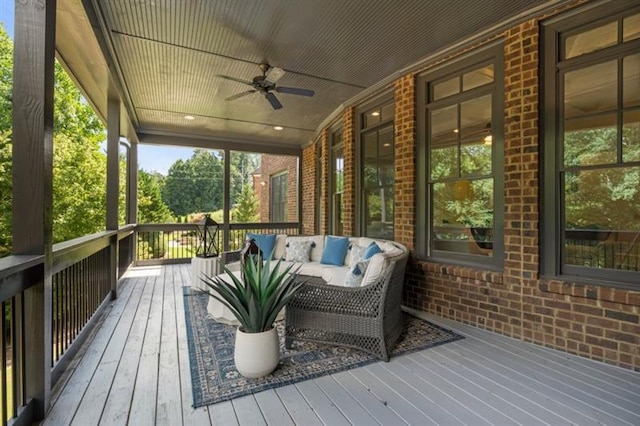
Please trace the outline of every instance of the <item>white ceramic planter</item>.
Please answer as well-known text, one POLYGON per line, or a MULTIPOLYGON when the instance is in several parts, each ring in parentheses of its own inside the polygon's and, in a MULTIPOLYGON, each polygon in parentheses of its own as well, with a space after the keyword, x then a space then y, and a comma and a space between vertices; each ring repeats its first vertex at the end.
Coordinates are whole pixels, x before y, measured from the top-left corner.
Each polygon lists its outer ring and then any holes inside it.
POLYGON ((259 333, 246 333, 237 328, 235 343, 234 359, 236 368, 241 375, 248 378, 257 378, 265 376, 269 374, 275 369, 279 362, 280 356, 280 349, 277 331, 275 327, 267 331, 259 333))

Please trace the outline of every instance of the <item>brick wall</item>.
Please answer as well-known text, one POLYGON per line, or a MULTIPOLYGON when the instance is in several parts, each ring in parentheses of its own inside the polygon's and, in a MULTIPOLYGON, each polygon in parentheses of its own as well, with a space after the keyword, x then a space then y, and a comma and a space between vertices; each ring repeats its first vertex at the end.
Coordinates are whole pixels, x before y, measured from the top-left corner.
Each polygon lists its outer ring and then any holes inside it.
POLYGON ((321 134, 320 144, 322 144, 321 152, 322 162, 322 179, 320 193, 321 193, 320 232, 322 234, 327 234, 329 225, 328 226, 329 216, 328 212, 329 206, 329 172, 330 168, 329 163, 330 154, 329 153, 330 148, 329 145, 329 133, 328 129, 324 129, 321 134))
POLYGON ((302 234, 315 234, 316 224, 316 217, 315 212, 317 205, 318 192, 314 189, 316 185, 317 167, 317 161, 316 154, 317 146, 321 142, 318 141, 306 147, 302 153, 302 171, 301 186, 302 192, 301 196, 302 234))
POLYGON ((355 231, 355 203, 356 199, 355 188, 355 165, 356 161, 355 148, 356 133, 355 124, 355 107, 350 107, 345 110, 343 117, 343 140, 344 162, 344 179, 343 202, 343 231, 344 235, 354 235, 355 231))
POLYGON ((394 216, 394 231, 395 239, 404 244, 410 249, 414 249, 415 233, 415 193, 416 171, 416 117, 415 113, 416 105, 416 87, 414 75, 407 75, 396 81, 394 92, 395 109, 394 118, 394 156, 395 160, 394 171, 395 175, 394 188, 395 203, 394 216))
MULTIPOLYGON (((533 18, 499 34, 494 34, 485 41, 503 39, 505 63, 504 168, 505 199, 504 224, 505 261, 503 272, 496 272, 419 260, 412 256, 408 265, 404 296, 405 305, 520 339, 640 371, 640 292, 613 288, 578 282, 560 281, 539 276, 539 199, 539 109, 538 100, 540 84, 539 69, 539 20, 533 18)), ((395 84, 395 182, 396 204, 395 231, 396 239, 413 249, 415 245, 415 216, 426 212, 415 212, 416 100, 415 74, 400 77, 395 84)), ((345 172, 345 233, 353 234, 355 219, 355 147, 354 106, 344 110, 345 172)), ((465 52, 454 52, 448 59, 465 52)))
POLYGON ((257 185, 260 202, 260 222, 270 222, 270 197, 271 177, 276 174, 286 171, 288 176, 287 183, 287 201, 288 205, 287 212, 287 221, 292 222, 298 222, 298 216, 297 202, 298 196, 298 178, 297 174, 298 166, 298 158, 293 156, 286 156, 263 154, 261 158, 260 176, 261 184, 257 185))

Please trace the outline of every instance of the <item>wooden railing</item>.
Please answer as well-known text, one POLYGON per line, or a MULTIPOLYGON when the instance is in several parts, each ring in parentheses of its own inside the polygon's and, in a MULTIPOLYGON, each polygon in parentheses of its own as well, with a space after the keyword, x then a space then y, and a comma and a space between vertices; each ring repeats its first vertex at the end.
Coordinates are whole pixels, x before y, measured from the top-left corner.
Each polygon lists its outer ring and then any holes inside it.
POLYGON ((25 424, 29 424, 34 420, 35 402, 28 399, 25 386, 26 382, 27 355, 28 347, 25 338, 28 321, 26 315, 26 299, 25 294, 33 286, 39 283, 39 279, 43 274, 44 256, 11 256, 0 259, 0 295, 2 322, 1 348, 0 361, 1 366, 0 377, 0 423, 5 425, 10 418, 18 418, 18 408, 22 408, 20 418, 25 424))
MULTIPOLYGON (((137 250, 136 265, 142 265, 178 263, 189 262, 192 257, 196 255, 197 239, 196 224, 146 224, 138 225, 136 229, 137 239, 137 250)), ((271 233, 282 233, 296 236, 299 232, 299 223, 243 223, 237 224, 221 225, 216 237, 216 244, 220 251, 238 250, 244 241, 247 232, 266 234, 271 233)))
MULTIPOLYGON (((40 386, 54 385, 98 320, 110 301, 117 293, 117 281, 132 263, 156 262, 161 263, 189 261, 195 253, 196 241, 195 225, 186 224, 163 224, 159 225, 128 225, 117 231, 107 231, 54 245, 52 253, 50 298, 46 296, 44 263, 44 256, 10 256, 0 259, 0 308, 2 332, 0 340, 0 424, 31 424, 42 409, 42 394, 49 392, 40 388, 34 391, 34 383, 40 386), (34 321, 30 312, 35 307, 31 304, 32 294, 45 291, 44 313, 49 313, 40 321, 34 321), (51 346, 42 354, 42 339, 50 333, 51 346), (48 372, 35 360, 52 359, 48 372), (40 344, 39 356, 31 356, 40 344), (37 377, 38 373, 49 377, 37 377)), ((247 232, 298 234, 298 223, 224 224, 218 234, 218 245, 221 249, 239 249, 247 232)))
POLYGON ((43 291, 44 256, 10 256, 0 259, 0 293, 2 334, 0 338, 0 424, 5 425, 10 419, 13 424, 32 424, 36 417, 37 405, 42 405, 43 401, 34 399, 34 395, 42 397, 43 389, 33 390, 33 383, 55 383, 66 367, 117 290, 114 286, 116 267, 119 266, 119 276, 124 273, 133 260, 134 225, 129 225, 117 231, 107 231, 54 245, 51 272, 51 296, 43 311, 50 313, 42 323, 32 320, 28 310, 35 308, 30 304, 31 293, 43 291), (30 365, 33 359, 43 358, 30 356, 30 336, 43 336, 51 334, 51 345, 50 349, 51 368, 48 374, 42 365, 30 365), (114 263, 114 249, 119 255, 118 264, 114 263), (51 375, 47 378, 38 378, 37 374, 51 375))

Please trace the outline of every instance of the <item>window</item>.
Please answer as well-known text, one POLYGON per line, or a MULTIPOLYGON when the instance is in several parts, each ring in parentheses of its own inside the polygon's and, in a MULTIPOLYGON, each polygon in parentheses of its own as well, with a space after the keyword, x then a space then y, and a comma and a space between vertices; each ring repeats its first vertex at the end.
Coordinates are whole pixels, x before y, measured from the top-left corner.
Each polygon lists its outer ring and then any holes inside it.
POLYGON ((330 233, 334 235, 343 235, 343 221, 342 217, 343 207, 344 175, 344 157, 343 144, 342 127, 331 132, 330 137, 330 198, 329 209, 330 213, 329 220, 329 225, 330 233))
POLYGON ((640 28, 640 8, 615 13, 616 7, 625 7, 624 1, 604 9, 598 9, 547 25, 544 33, 546 49, 544 107, 549 113, 545 116, 544 159, 545 171, 543 233, 543 273, 550 275, 569 275, 628 283, 638 283, 640 267, 640 28))
POLYGON ((501 268, 503 255, 502 215, 503 205, 503 120, 502 45, 444 67, 420 77, 419 84, 421 109, 418 129, 424 148, 418 149, 423 157, 418 163, 419 176, 418 193, 418 228, 426 229, 427 238, 421 237, 416 241, 421 247, 419 254, 437 259, 501 268))
POLYGON ((271 176, 271 192, 270 196, 271 202, 271 210, 270 214, 271 222, 287 222, 287 173, 284 172, 279 174, 271 176))
POLYGON ((394 107, 393 99, 386 100, 383 105, 370 108, 360 114, 361 131, 360 136, 360 168, 361 172, 360 185, 361 198, 360 200, 361 232, 364 236, 375 238, 394 239, 394 142, 393 129, 394 107))

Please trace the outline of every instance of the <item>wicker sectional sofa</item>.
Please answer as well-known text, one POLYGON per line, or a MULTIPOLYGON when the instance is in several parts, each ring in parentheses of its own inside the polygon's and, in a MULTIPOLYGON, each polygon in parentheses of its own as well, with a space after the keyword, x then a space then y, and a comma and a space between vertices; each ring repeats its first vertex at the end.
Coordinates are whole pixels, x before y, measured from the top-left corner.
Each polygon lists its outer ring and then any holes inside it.
MULTIPOLYGON (((401 298, 407 260, 409 252, 405 246, 392 241, 359 237, 349 237, 349 249, 342 265, 328 265, 321 262, 324 249, 325 235, 295 236, 277 235, 273 258, 286 258, 287 243, 305 239, 313 242, 308 262, 300 263, 299 275, 308 282, 287 306, 285 319, 286 345, 290 348, 295 340, 308 340, 353 347, 372 353, 385 361, 389 361, 389 353, 403 329, 403 318, 401 310, 401 298), (351 266, 357 259, 352 259, 355 245, 361 248, 369 246, 374 241, 382 251, 371 256, 360 284, 354 287, 345 285, 351 266)), ((240 267, 232 262, 226 266, 232 270, 240 267)))

